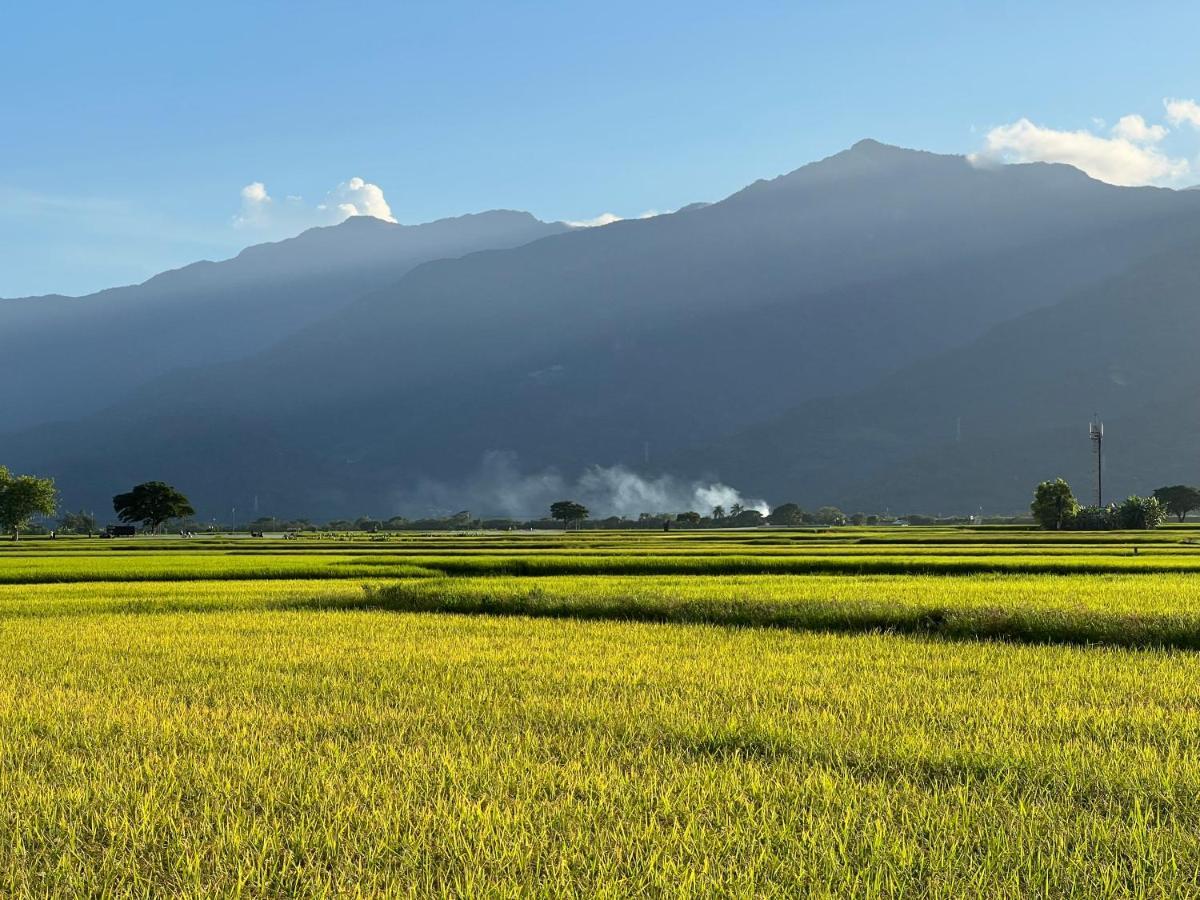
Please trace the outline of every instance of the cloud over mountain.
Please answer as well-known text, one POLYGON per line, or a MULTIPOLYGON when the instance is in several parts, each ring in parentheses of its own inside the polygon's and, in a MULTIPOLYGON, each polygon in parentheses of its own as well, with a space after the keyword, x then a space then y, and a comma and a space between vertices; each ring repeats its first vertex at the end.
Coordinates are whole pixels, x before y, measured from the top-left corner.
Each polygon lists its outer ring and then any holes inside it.
POLYGON ((322 201, 310 206, 301 196, 289 195, 282 201, 276 201, 262 181, 251 182, 241 189, 241 208, 233 218, 233 227, 240 229, 252 229, 291 234, 312 226, 337 224, 353 216, 370 216, 393 223, 397 222, 381 187, 358 177, 353 177, 330 190, 322 201))
MULTIPOLYGON (((984 149, 972 158, 977 162, 1053 162, 1073 165, 1095 178, 1112 184, 1125 186, 1148 185, 1172 186, 1178 184, 1193 171, 1187 158, 1167 152, 1162 145, 1173 132, 1167 125, 1149 123, 1139 114, 1130 114, 1121 117, 1107 135, 1093 130, 1062 130, 1037 124, 1026 118, 990 129, 986 135, 984 149)), ((1186 122, 1200 128, 1200 105, 1193 100, 1168 98, 1163 101, 1167 122, 1176 127, 1186 122)), ((1103 127, 1103 120, 1095 119, 1098 129, 1103 127)))
MULTIPOLYGON (((609 212, 605 212, 591 219, 566 221, 567 225, 578 228, 585 228, 598 227, 625 220, 625 217, 609 212)), ((652 218, 666 213, 655 209, 645 211, 635 218, 641 219, 652 218)))

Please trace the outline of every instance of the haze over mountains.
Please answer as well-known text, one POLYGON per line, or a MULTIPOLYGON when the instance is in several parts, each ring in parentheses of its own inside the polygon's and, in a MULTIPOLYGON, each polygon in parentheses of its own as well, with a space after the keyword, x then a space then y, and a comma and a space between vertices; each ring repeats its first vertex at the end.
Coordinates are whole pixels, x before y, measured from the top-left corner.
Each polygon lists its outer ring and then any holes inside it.
POLYGON ((322 517, 427 513, 431 504, 468 507, 485 514, 536 514, 543 510, 472 506, 489 471, 514 480, 553 468, 571 477, 591 464, 722 480, 770 501, 892 512, 1019 512, 1037 480, 1062 474, 1086 481, 1090 463, 1085 424, 1097 409, 1109 424, 1111 496, 1190 479, 1200 427, 1189 348, 1199 322, 1200 192, 1112 187, 1062 165, 977 166, 966 160, 868 142, 713 203, 654 218, 574 231, 518 213, 491 213, 408 228, 362 219, 247 251, 227 263, 204 263, 84 300, 45 298, 0 302, 0 350, 6 383, 20 385, 0 443, 0 458, 14 468, 55 475, 67 504, 105 510, 112 493, 157 477, 185 488, 203 517, 257 500, 268 514, 322 517))
POLYGON ((352 217, 339 226, 313 228, 290 240, 252 246, 227 262, 200 262, 161 274, 139 285, 115 288, 80 298, 45 296, 0 301, 0 381, 20 380, 23 388, 5 402, 5 429, 99 411, 153 377, 184 367, 238 359, 265 348, 306 325, 332 314, 359 294, 392 283, 419 263, 481 250, 511 247, 568 229, 564 223, 542 223, 526 212, 493 211, 411 226, 398 225, 367 217, 352 217))

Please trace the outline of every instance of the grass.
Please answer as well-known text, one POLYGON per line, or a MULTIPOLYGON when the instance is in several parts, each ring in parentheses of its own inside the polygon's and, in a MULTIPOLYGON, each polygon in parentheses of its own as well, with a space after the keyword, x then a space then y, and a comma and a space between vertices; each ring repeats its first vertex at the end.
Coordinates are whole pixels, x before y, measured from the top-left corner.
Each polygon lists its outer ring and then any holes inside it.
POLYGON ((1200 552, 1178 548, 1132 555, 1129 549, 1105 554, 1086 547, 1071 553, 1040 554, 1032 550, 970 554, 896 551, 890 548, 868 552, 742 552, 735 556, 723 553, 528 552, 418 553, 378 550, 372 553, 180 551, 174 548, 157 552, 120 553, 65 552, 0 555, 0 584, 21 584, 120 581, 158 582, 221 579, 344 579, 422 577, 449 575, 474 577, 588 575, 761 575, 838 573, 864 575, 911 574, 964 575, 1001 572, 1017 574, 1200 573, 1200 552))
MULTIPOLYGON (((1027 574, 1011 564, 1063 546, 1057 536, 939 530, 939 537, 859 554, 868 559, 959 560, 935 549, 969 538, 986 573, 777 574, 771 564, 817 559, 794 533, 587 536, 586 565, 558 575, 573 536, 502 536, 489 556, 467 537, 309 542, 302 551, 236 542, 30 542, 0 557, 0 896, 235 897, 517 896, 1114 897, 1195 895, 1200 879, 1200 659, 1193 651, 1200 610, 1194 575, 1145 569, 1104 574, 1027 574), (725 573, 728 558, 755 559, 755 546, 771 550, 754 573, 725 573), (645 559, 669 573, 606 574, 645 559), (508 574, 517 559, 534 563, 536 575, 508 574)), ((1122 558, 1086 541, 1043 562, 1122 558)), ((1165 560, 1190 556, 1176 539, 1151 538, 1165 560)))
POLYGON ((401 582, 370 590, 363 605, 410 612, 432 611, 493 615, 662 622, 854 632, 879 631, 927 634, 955 638, 1200 649, 1200 586, 1192 575, 1053 576, 995 575, 952 578, 941 576, 883 576, 589 577, 451 579, 401 582))

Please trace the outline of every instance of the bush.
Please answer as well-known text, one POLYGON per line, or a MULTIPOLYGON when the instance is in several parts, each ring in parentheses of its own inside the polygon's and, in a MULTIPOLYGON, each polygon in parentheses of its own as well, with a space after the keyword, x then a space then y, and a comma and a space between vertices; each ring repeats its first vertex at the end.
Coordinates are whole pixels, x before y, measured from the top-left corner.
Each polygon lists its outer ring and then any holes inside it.
POLYGON ((1156 497, 1130 496, 1122 504, 1105 507, 1089 506, 1081 507, 1069 517, 1064 519, 1062 525, 1063 529, 1090 531, 1121 529, 1126 530, 1146 530, 1156 528, 1165 521, 1167 513, 1156 497))
POLYGON ((1117 527, 1114 509, 1110 507, 1101 507, 1092 505, 1079 508, 1075 515, 1064 522, 1064 528, 1089 531, 1110 530, 1117 527))
POLYGON ((1118 527, 1122 529, 1154 529, 1163 523, 1167 514, 1165 509, 1156 497, 1129 496, 1120 506, 1115 508, 1115 515, 1118 527))

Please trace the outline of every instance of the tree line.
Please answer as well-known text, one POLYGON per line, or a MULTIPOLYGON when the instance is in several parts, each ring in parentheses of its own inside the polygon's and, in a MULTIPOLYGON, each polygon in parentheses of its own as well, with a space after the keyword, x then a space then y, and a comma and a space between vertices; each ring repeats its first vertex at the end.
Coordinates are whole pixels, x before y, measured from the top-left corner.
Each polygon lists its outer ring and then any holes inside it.
POLYGON ((1172 514, 1182 523, 1190 513, 1200 508, 1200 488, 1184 485, 1174 485, 1158 488, 1149 496, 1132 495, 1120 503, 1111 503, 1106 506, 1083 506, 1076 499, 1068 483, 1062 477, 1038 484, 1030 509, 1035 521, 1044 528, 1050 530, 1141 530, 1157 528, 1172 514))
MULTIPOLYGON (((261 516, 246 525, 247 531, 356 531, 513 529, 560 527, 571 529, 663 528, 750 527, 766 525, 785 527, 895 524, 954 524, 968 519, 933 519, 916 515, 897 519, 859 513, 848 515, 830 505, 809 512, 793 502, 780 504, 767 514, 736 503, 727 508, 718 504, 708 511, 644 512, 635 519, 614 516, 595 520, 586 506, 572 499, 551 503, 548 518, 525 520, 476 518, 467 509, 449 516, 411 520, 399 516, 380 521, 365 516, 353 521, 337 519, 320 526, 305 519, 282 521, 261 516)), ((1172 516, 1184 523, 1189 514, 1200 509, 1200 487, 1176 484, 1156 489, 1149 497, 1132 496, 1104 507, 1080 505, 1067 482, 1060 478, 1038 484, 1030 509, 1034 522, 1049 530, 1153 529, 1172 516)), ((57 490, 52 479, 31 475, 15 475, 0 465, 0 530, 17 540, 21 532, 30 529, 33 518, 53 516, 57 510, 57 490)), ((168 521, 185 522, 196 513, 187 497, 176 488, 161 481, 149 481, 113 497, 113 508, 119 521, 156 532, 168 521)), ((91 512, 65 512, 58 520, 59 531, 90 535, 100 529, 91 512)))
MULTIPOLYGON (((53 479, 31 475, 13 475, 6 467, 0 466, 0 528, 15 541, 19 539, 21 531, 29 529, 33 518, 37 516, 53 516, 57 511, 58 493, 53 479)), ((167 521, 193 516, 195 512, 187 498, 175 488, 161 481, 152 481, 135 486, 131 491, 113 497, 114 511, 121 522, 139 524, 156 532, 167 521)), ((65 513, 60 520, 60 528, 76 533, 91 533, 99 528, 91 512, 65 513)))
MULTIPOLYGON (((796 503, 788 502, 778 506, 766 513, 734 503, 727 509, 722 505, 716 505, 706 513, 690 510, 679 512, 643 512, 635 519, 616 517, 592 521, 593 526, 599 528, 630 527, 669 527, 707 528, 753 527, 767 525, 782 527, 860 525, 875 525, 894 521, 886 517, 857 513, 848 515, 836 507, 824 506, 814 511, 805 510, 796 503)), ((551 518, 569 528, 581 528, 590 517, 590 512, 584 505, 572 500, 561 500, 550 505, 551 518)))

